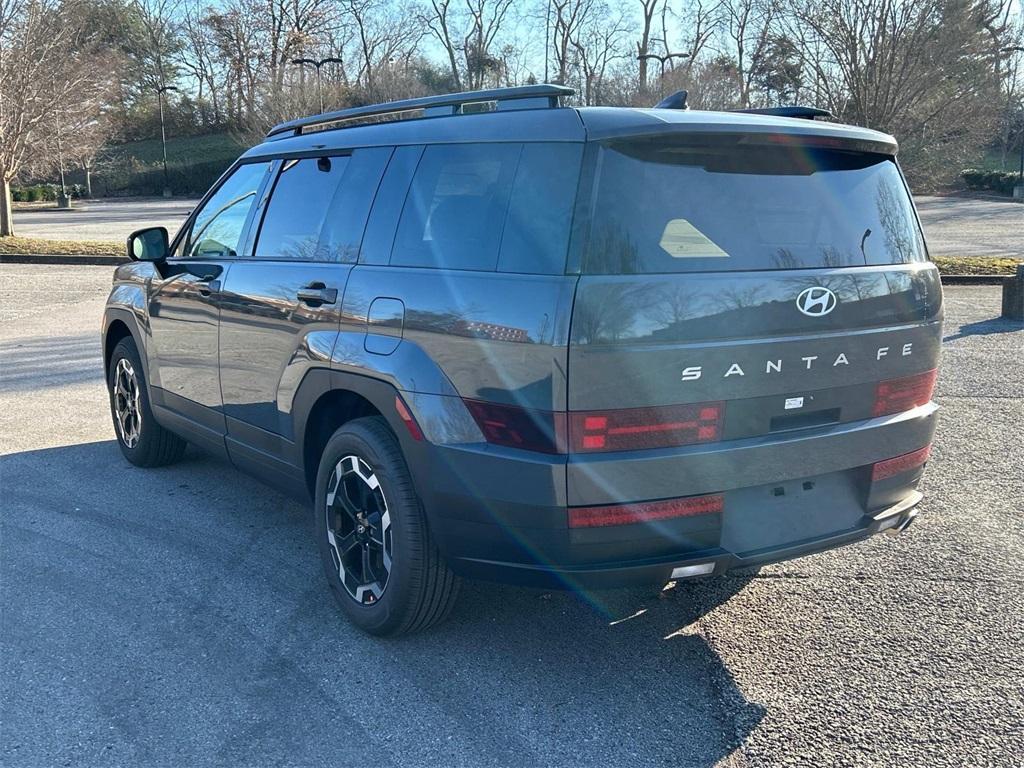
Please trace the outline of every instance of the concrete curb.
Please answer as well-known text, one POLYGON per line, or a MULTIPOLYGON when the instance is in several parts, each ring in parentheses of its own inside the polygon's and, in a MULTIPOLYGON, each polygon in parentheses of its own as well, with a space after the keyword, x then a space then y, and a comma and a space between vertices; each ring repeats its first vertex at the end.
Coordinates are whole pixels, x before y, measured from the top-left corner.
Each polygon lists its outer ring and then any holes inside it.
POLYGON ((941 283, 944 285, 1002 285, 1005 279, 1012 277, 1012 275, 941 275, 941 283))
POLYGON ((26 264, 49 265, 86 265, 115 266, 129 262, 127 257, 111 255, 97 255, 75 254, 60 255, 56 254, 0 254, 0 264, 26 264))

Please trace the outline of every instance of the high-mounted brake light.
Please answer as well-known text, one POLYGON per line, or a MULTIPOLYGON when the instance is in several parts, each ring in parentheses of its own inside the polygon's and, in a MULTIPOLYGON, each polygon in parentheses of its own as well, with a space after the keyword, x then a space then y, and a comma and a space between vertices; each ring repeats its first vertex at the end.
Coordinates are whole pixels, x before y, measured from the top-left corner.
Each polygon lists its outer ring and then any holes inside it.
POLYGON ((936 379, 937 369, 932 369, 919 374, 883 381, 877 384, 873 415, 877 417, 906 411, 928 403, 931 399, 936 379))
POLYGON ((565 414, 466 399, 465 404, 489 443, 552 454, 565 453, 565 414))
POLYGON ((586 412, 570 412, 569 417, 570 451, 575 452, 596 452, 668 447, 720 440, 725 405, 722 401, 708 403, 586 412))
POLYGON ((568 527, 573 528, 582 528, 632 524, 677 518, 719 513, 723 511, 724 501, 722 494, 707 495, 621 505, 582 507, 569 507, 568 512, 568 527))
POLYGON ((872 481, 877 482, 914 469, 926 463, 930 455, 930 444, 918 450, 873 464, 872 481))

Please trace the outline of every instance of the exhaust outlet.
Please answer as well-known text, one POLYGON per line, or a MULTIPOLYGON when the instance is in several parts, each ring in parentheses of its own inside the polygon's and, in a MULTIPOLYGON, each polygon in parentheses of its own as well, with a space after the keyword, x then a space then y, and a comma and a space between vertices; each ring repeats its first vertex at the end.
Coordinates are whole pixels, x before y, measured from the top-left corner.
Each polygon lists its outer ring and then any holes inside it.
POLYGON ((890 535, 895 536, 907 530, 917 517, 918 511, 915 509, 911 509, 902 517, 896 525, 886 530, 890 535))

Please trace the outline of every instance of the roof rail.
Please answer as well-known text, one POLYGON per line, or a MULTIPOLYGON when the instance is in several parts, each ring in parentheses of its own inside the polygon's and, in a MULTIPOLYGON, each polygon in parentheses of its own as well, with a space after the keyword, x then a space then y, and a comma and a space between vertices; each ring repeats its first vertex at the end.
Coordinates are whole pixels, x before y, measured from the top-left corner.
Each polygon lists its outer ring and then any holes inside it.
POLYGON ((276 125, 267 134, 267 138, 292 131, 297 135, 308 131, 351 127, 368 123, 390 122, 414 118, 443 116, 467 113, 466 106, 480 104, 483 108, 467 112, 478 112, 511 109, 549 108, 558 106, 558 98, 572 95, 576 91, 569 87, 551 84, 539 84, 525 86, 493 89, 424 97, 351 108, 293 120, 276 125))
POLYGON ((830 111, 813 107, 805 106, 782 106, 780 107, 756 108, 736 109, 728 111, 734 112, 747 113, 794 118, 813 119, 817 117, 822 117, 829 118, 834 117, 830 111))

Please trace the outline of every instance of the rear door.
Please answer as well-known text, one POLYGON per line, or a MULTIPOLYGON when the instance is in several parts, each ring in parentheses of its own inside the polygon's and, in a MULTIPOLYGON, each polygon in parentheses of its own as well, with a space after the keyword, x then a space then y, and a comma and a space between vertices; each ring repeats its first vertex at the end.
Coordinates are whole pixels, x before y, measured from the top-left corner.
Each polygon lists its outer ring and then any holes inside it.
MULTIPOLYGON (((758 144, 745 136, 720 136, 706 141, 670 138, 606 144, 595 150, 595 186, 590 204, 590 231, 582 259, 571 329, 569 357, 570 504, 599 504, 701 493, 713 481, 716 492, 755 483, 760 471, 730 460, 727 450, 732 440, 784 441, 794 436, 876 416, 877 382, 922 374, 936 368, 940 345, 941 293, 937 272, 928 262, 914 208, 892 157, 835 146, 758 144), (685 472, 648 471, 615 462, 683 448, 721 452, 715 476, 689 477, 685 472)), ((774 477, 800 477, 801 466, 773 467, 774 477)))
POLYGON ((228 445, 233 457, 265 463, 271 468, 298 462, 292 419, 293 400, 306 372, 317 367, 328 368, 339 325, 339 316, 348 275, 356 259, 366 219, 378 182, 392 150, 388 148, 372 148, 343 153, 278 160, 276 177, 257 213, 252 257, 235 262, 224 283, 221 301, 220 348, 221 386, 228 433, 228 445))

